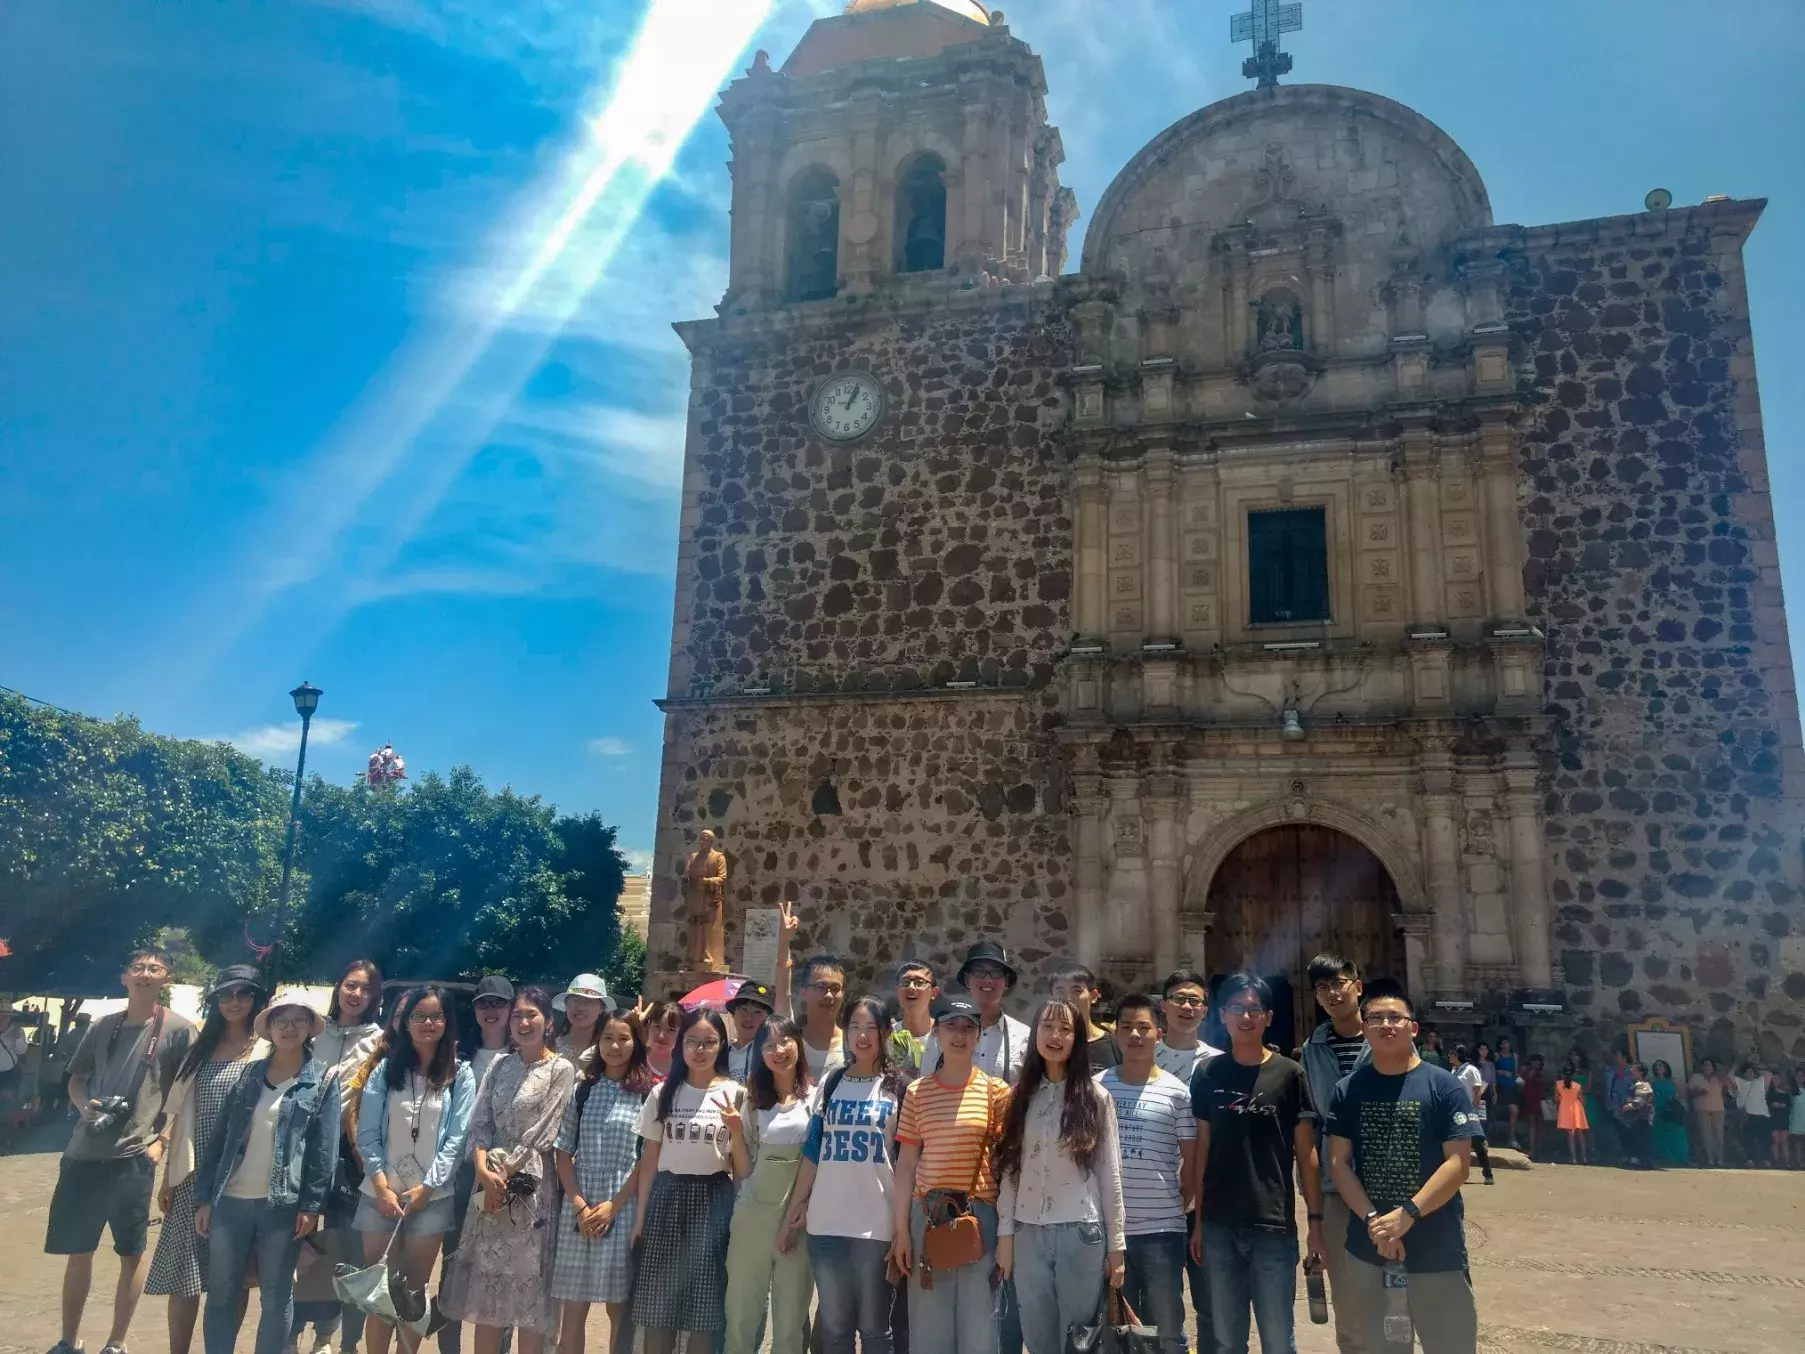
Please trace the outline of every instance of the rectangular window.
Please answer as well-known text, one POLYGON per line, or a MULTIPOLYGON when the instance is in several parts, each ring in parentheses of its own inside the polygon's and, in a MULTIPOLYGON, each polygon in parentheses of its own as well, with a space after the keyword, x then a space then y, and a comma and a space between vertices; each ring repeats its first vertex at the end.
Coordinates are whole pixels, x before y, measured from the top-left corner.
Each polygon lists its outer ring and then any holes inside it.
POLYGON ((1254 624, 1314 622, 1330 619, 1325 508, 1309 508, 1248 512, 1248 543, 1250 622, 1254 624))

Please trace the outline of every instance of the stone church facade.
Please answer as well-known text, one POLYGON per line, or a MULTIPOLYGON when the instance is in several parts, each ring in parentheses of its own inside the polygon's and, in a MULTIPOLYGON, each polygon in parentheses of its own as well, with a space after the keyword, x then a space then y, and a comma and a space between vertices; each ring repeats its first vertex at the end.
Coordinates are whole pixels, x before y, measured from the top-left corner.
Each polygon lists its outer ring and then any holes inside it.
POLYGON ((1031 979, 1076 955, 1122 991, 1176 968, 1256 969, 1291 987, 1295 1019, 1309 1019, 1301 964, 1325 944, 1441 1003, 1441 1023, 1519 1029, 1538 1045, 1665 1015, 1714 1048, 1805 1055, 1799 727, 1775 549, 1741 249, 1764 204, 1725 200, 1545 227, 1498 226, 1478 170, 1442 131, 1399 103, 1346 88, 1300 84, 1232 96, 1175 124, 1136 155, 1097 204, 1076 273, 1063 270, 1075 216, 1037 57, 981 4, 856 0, 847 14, 817 22, 779 70, 761 58, 720 102, 734 146, 731 278, 717 317, 678 325, 694 359, 651 926, 654 967, 679 972, 687 946, 678 870, 698 830, 714 828, 730 858, 729 954, 743 909, 805 894, 799 951, 832 950, 865 982, 906 953, 946 966, 975 938, 1002 937, 1031 979))

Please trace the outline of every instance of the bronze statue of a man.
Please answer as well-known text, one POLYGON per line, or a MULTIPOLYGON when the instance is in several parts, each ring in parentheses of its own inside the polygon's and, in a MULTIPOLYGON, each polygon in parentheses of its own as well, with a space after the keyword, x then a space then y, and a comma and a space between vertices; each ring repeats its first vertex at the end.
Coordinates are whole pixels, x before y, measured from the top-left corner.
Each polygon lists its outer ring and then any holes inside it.
POLYGON ((715 834, 705 829, 700 835, 697 848, 687 857, 683 872, 683 893, 690 930, 690 959, 696 970, 711 973, 727 972, 725 949, 725 890, 728 873, 728 858, 718 849, 715 834))

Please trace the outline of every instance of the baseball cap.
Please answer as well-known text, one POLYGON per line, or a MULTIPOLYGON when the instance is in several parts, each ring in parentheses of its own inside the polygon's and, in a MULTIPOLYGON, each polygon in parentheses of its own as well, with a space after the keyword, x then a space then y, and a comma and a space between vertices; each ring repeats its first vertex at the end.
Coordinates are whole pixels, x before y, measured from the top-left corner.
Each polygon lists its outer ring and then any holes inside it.
POLYGON ((975 1003, 963 996, 944 996, 931 1007, 932 1018, 935 1024, 951 1019, 963 1018, 971 1020, 975 1024, 981 1024, 980 1013, 975 1003))
POLYGON ((488 998, 497 998, 512 1003, 515 997, 515 991, 509 980, 499 974, 489 974, 480 979, 474 992, 473 1001, 479 1001, 488 998))

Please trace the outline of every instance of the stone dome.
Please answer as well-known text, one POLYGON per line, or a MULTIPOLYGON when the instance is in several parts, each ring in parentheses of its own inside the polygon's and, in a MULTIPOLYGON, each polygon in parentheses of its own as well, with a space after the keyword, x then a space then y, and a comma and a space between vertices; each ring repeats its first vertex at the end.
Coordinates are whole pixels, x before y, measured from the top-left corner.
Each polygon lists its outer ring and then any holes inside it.
POLYGON ((980 23, 989 24, 990 18, 988 8, 977 0, 850 0, 845 13, 855 14, 919 4, 934 4, 980 23))

